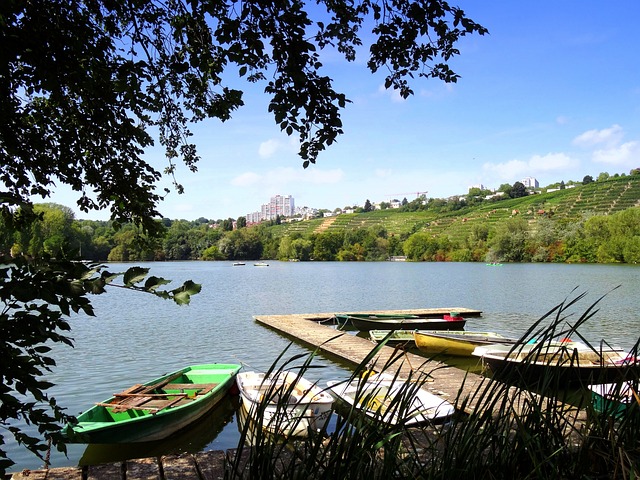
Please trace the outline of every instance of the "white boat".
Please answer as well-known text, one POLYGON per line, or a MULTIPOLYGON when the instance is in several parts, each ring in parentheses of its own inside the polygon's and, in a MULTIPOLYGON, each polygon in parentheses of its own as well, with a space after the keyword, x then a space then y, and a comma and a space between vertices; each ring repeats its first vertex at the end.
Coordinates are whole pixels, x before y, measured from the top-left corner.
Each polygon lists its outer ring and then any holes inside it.
POLYGON ((328 385, 334 395, 348 405, 356 408, 371 420, 384 422, 390 425, 404 424, 410 426, 447 419, 455 413, 455 409, 452 404, 418 386, 387 374, 376 374, 363 378, 357 378, 348 383, 344 381, 329 381, 328 385))
POLYGON ((490 352, 494 354, 498 352, 503 352, 507 353, 511 351, 519 353, 528 353, 535 349, 540 352, 548 353, 557 351, 563 349, 576 349, 580 351, 587 350, 591 350, 589 346, 582 342, 565 339, 546 342, 535 342, 531 341, 525 344, 501 343, 495 343, 487 345, 478 346, 473 350, 472 355, 481 357, 490 352))
POLYGON ((264 262, 258 262, 253 264, 255 265, 253 266, 261 267, 265 267, 269 266, 269 264, 264 262))
POLYGON ((473 354, 481 357, 483 365, 491 371, 494 378, 509 380, 523 381, 529 383, 539 383, 552 375, 565 386, 585 386, 591 384, 611 383, 628 375, 637 375, 640 371, 640 361, 620 348, 614 347, 591 348, 578 342, 572 342, 578 345, 558 346, 543 344, 536 349, 532 348, 520 350, 518 345, 511 352, 503 348, 477 347, 473 354))
POLYGON ((319 431, 323 429, 330 417, 333 397, 320 387, 297 374, 289 371, 284 371, 268 376, 261 372, 250 371, 237 374, 236 379, 241 398, 241 407, 244 415, 255 427, 259 427, 269 433, 293 437, 303 437, 308 435, 309 430, 319 431))

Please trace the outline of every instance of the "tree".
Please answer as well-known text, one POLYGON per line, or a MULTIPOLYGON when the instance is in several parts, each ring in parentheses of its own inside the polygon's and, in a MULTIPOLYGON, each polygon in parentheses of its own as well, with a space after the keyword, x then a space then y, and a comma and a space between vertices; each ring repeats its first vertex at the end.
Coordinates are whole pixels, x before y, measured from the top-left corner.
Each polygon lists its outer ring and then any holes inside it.
POLYGON ((510 194, 511 199, 512 198, 520 198, 526 196, 527 196, 527 192, 526 188, 523 183, 519 182, 515 182, 512 187, 510 194))
MULTIPOLYGON (((0 126, 0 217, 13 236, 33 219, 32 196, 48 197, 56 184, 65 184, 78 193, 78 207, 83 211, 109 209, 115 229, 130 221, 151 239, 163 226, 157 209, 164 195, 155 188, 162 174, 142 159, 145 150, 159 140, 169 161, 164 173, 172 177, 178 194, 184 190, 174 176, 177 160, 196 172, 199 159, 196 146, 189 142, 191 124, 211 117, 225 122, 244 103, 242 91, 232 85, 238 76, 251 83, 263 82, 275 122, 289 135, 297 135, 305 169, 342 133, 341 111, 349 100, 334 88, 332 79, 322 73, 321 50, 334 48, 348 61, 354 61, 363 43, 359 32, 369 27, 372 39, 366 64, 371 73, 386 69, 385 87, 396 89, 404 99, 413 93, 409 80, 415 76, 457 82, 458 76, 447 63, 459 53, 455 45, 466 34, 485 34, 487 30, 467 17, 463 11, 442 0, 363 1, 355 5, 342 1, 322 2, 327 11, 313 20, 302 1, 262 2, 251 0, 230 6, 220 1, 162 2, 119 2, 72 0, 43 0, 35 2, 0 1, 0 110, 4 116, 0 126)), ((1 289, 15 280, 23 290, 36 280, 27 261, 16 264, 25 270, 2 276, 1 289)), ((43 340, 28 329, 21 329, 29 349, 43 340)), ((10 308, 3 313, 3 321, 16 320, 23 310, 10 308)), ((20 298, 6 292, 5 305, 22 305, 20 298)), ((32 260, 44 272, 52 264, 41 258, 32 260)), ((10 251, 4 250, 1 264, 11 264, 10 251)), ((48 421, 33 417, 31 422, 48 425, 42 432, 50 432, 48 421)), ((34 391, 38 399, 47 386, 38 384, 34 391)), ((52 274, 44 278, 53 285, 58 277, 52 274)), ((68 315, 68 298, 61 314, 68 315)), ((69 275, 81 275, 77 270, 68 269, 69 275)), ((59 437, 49 436, 58 445, 59 437)), ((38 443, 30 444, 37 453, 38 443)))
POLYGON ((589 184, 590 183, 594 182, 593 176, 587 175, 583 178, 582 184, 585 185, 589 184))
POLYGON ((373 207, 369 199, 367 199, 362 210, 364 212, 369 212, 373 211, 373 207))

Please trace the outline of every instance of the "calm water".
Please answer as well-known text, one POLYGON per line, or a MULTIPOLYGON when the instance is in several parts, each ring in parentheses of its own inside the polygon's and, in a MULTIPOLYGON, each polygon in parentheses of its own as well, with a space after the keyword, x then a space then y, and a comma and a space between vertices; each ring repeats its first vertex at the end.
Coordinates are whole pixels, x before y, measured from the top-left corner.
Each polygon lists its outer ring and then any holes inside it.
MULTIPOLYGON (((600 304, 600 311, 580 331, 590 342, 602 339, 627 348, 631 347, 640 333, 638 292, 640 288, 640 268, 630 266, 530 264, 518 264, 495 267, 471 263, 316 263, 271 261, 269 267, 233 266, 231 262, 150 263, 151 274, 174 280, 178 285, 189 278, 203 285, 202 293, 194 297, 190 306, 183 307, 143 294, 117 290, 93 299, 96 317, 76 316, 71 321, 75 348, 56 347, 55 356, 58 365, 49 379, 57 385, 51 392, 74 415, 118 391, 189 364, 215 362, 244 364, 247 369, 266 370, 289 342, 278 334, 259 325, 253 319, 253 315, 442 307, 466 307, 482 310, 483 317, 467 321, 467 330, 489 330, 512 336, 523 333, 531 323, 569 296, 574 288, 589 295, 572 310, 577 317, 602 295, 607 294, 600 304)), ((100 446, 70 445, 68 457, 52 452, 52 466, 73 465, 188 451, 234 448, 239 436, 234 404, 228 401, 197 426, 174 439, 136 446, 100 446)), ((11 470, 42 468, 42 462, 5 437, 10 457, 17 463, 11 470)), ((323 380, 347 375, 346 368, 320 357, 314 364, 326 367, 309 372, 308 378, 323 380)), ((111 264, 110 271, 124 271, 128 265, 111 264)), ((305 351, 304 347, 292 346, 291 355, 305 351)))

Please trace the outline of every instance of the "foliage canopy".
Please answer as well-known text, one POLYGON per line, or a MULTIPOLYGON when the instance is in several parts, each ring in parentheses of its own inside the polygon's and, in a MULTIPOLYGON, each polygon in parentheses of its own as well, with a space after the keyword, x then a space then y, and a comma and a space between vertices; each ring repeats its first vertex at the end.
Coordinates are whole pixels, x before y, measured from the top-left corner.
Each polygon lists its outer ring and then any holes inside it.
MULTIPOLYGON (((340 113, 349 100, 334 89, 332 79, 322 73, 321 50, 334 47, 348 61, 355 60, 366 26, 372 38, 367 65, 371 72, 388 69, 385 85, 397 89, 404 98, 412 93, 409 81, 414 75, 455 82, 458 78, 446 62, 459 53, 455 45, 464 34, 486 34, 486 29, 466 17, 463 11, 442 0, 320 1, 315 8, 299 0, 224 2, 217 0, 191 0, 186 2, 73 0, 43 0, 35 2, 8 0, 0 2, 0 109, 4 117, 0 125, 0 221, 7 239, 50 211, 33 211, 32 196, 47 198, 58 184, 67 185, 79 194, 78 205, 82 211, 109 209, 116 226, 128 222, 153 236, 164 230, 157 209, 163 194, 155 190, 162 174, 143 159, 144 151, 158 141, 164 148, 168 162, 164 174, 174 176, 177 160, 196 172, 199 157, 191 138, 190 124, 212 117, 225 121, 243 104, 242 91, 234 87, 238 76, 251 83, 262 82, 270 98, 269 109, 282 131, 299 137, 303 167, 315 162, 319 153, 342 133, 340 113)), ((65 418, 59 406, 43 392, 51 385, 34 379, 54 364, 43 344, 47 339, 70 344, 70 338, 56 332, 69 330, 64 318, 72 311, 91 310, 86 293, 100 293, 88 288, 89 277, 70 264, 59 273, 61 259, 74 257, 63 239, 32 231, 29 238, 36 242, 19 252, 3 249, 0 290, 2 331, 12 330, 1 344, 3 406, 11 404, 24 392, 49 405, 52 415, 30 403, 21 408, 2 409, 1 426, 16 418, 25 418, 39 428, 40 433, 59 445, 54 424, 65 418), (58 259, 10 256, 44 249, 58 259), (23 354, 32 367, 23 369, 26 377, 13 376, 23 354), (44 335, 34 335, 31 322, 42 322, 44 335), (46 238, 49 245, 36 244, 46 238)), ((35 452, 42 453, 41 442, 10 426, 11 434, 35 452)), ((180 302, 198 289, 196 284, 184 284, 181 291, 171 291, 168 297, 180 302)), ((142 289, 157 294, 161 279, 150 278, 142 289)), ((132 289, 141 277, 132 271, 128 286, 132 289)), ((0 449, 0 470, 11 464, 0 449)), ((46 221, 64 225, 64 214, 46 221)), ((184 190, 173 177, 176 191, 184 190)))

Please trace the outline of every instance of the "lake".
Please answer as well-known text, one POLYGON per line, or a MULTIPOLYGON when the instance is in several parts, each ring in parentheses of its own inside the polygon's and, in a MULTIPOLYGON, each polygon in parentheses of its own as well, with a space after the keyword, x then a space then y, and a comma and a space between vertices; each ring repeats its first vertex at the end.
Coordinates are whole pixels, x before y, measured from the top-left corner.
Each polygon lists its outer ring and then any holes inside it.
MULTIPOLYGON (((241 363, 248 370, 266 370, 290 341, 254 322, 253 315, 447 307, 465 307, 482 310, 482 317, 468 319, 466 330, 490 330, 510 336, 520 335, 537 319, 567 298, 583 292, 588 294, 571 311, 575 320, 593 303, 605 294, 598 311, 580 331, 591 342, 605 338, 609 343, 629 348, 635 343, 640 331, 637 294, 640 289, 640 268, 626 265, 508 264, 490 267, 480 263, 342 262, 270 262, 268 267, 255 267, 251 261, 244 266, 233 266, 232 262, 177 262, 137 264, 151 268, 150 274, 173 280, 172 288, 189 279, 202 284, 202 293, 194 296, 189 306, 179 306, 146 294, 111 288, 109 294, 93 297, 96 317, 74 316, 71 320, 75 349, 57 345, 53 353, 58 365, 48 379, 57 385, 49 392, 74 415, 133 384, 144 382, 189 364, 204 363, 241 363)), ((235 448, 239 436, 234 403, 228 401, 196 426, 173 439, 144 445, 104 446, 69 445, 68 457, 52 451, 52 466, 74 465, 178 452, 235 448)), ((9 455, 16 463, 10 471, 42 468, 42 462, 5 436, 9 455)), ((306 377, 323 382, 331 378, 344 378, 349 374, 344 366, 320 357, 313 364, 325 367, 311 370, 306 377)), ((130 264, 109 264, 110 272, 123 272, 130 264)), ((288 356, 309 351, 294 344, 288 356)))

